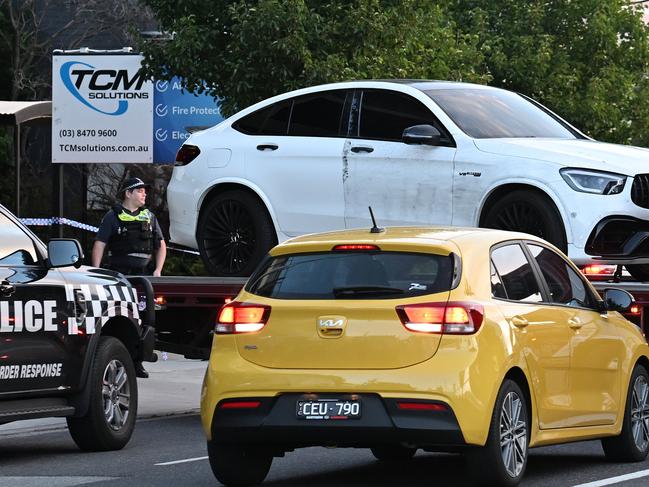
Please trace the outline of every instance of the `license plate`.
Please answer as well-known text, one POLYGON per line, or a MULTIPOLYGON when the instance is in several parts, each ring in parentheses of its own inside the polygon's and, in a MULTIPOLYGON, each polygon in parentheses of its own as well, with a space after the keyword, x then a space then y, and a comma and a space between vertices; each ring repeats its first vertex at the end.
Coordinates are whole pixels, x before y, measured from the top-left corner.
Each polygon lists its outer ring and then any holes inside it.
POLYGON ((358 400, 321 399, 319 400, 298 400, 296 404, 296 415, 298 419, 315 420, 335 420, 358 419, 361 417, 361 402, 358 400))

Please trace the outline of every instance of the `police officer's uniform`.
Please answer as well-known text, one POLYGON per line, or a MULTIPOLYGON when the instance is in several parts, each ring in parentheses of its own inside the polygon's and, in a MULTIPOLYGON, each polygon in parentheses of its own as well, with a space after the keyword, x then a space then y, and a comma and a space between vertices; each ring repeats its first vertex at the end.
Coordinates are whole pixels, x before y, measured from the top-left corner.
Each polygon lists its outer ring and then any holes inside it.
POLYGON ((148 269, 152 256, 160 247, 160 243, 163 238, 162 232, 155 216, 149 209, 141 208, 133 212, 118 204, 105 214, 100 226, 95 240, 106 243, 109 251, 109 261, 107 267, 127 275, 138 275, 149 274, 148 269))

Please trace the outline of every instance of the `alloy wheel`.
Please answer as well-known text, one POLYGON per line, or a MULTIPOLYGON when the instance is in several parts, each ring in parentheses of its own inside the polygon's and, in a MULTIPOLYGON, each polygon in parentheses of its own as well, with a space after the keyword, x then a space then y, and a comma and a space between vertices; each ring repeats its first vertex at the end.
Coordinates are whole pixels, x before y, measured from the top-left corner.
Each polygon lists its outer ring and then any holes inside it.
POLYGON ((649 383, 644 375, 640 375, 636 379, 633 386, 632 398, 631 421, 631 425, 634 441, 637 448, 641 451, 645 451, 649 445, 649 383))
POLYGON ((236 273, 246 266, 255 251, 255 231, 253 219, 246 207, 238 201, 232 200, 225 200, 208 216, 203 236, 204 248, 210 260, 214 265, 231 273, 236 273))
POLYGON ((547 238, 545 229, 543 223, 545 220, 543 215, 532 205, 524 201, 517 201, 505 207, 490 223, 490 228, 528 233, 543 238, 547 238))
POLYGON ((114 430, 120 430, 125 424, 129 416, 130 404, 130 387, 126 368, 121 361, 114 359, 109 362, 104 370, 102 386, 102 394, 104 414, 107 424, 114 430))
POLYGON ((519 396, 514 392, 509 392, 502 403, 500 418, 500 442, 503 464, 509 475, 513 477, 517 477, 523 469, 525 464, 527 453, 527 425, 523 408, 523 404, 519 396))

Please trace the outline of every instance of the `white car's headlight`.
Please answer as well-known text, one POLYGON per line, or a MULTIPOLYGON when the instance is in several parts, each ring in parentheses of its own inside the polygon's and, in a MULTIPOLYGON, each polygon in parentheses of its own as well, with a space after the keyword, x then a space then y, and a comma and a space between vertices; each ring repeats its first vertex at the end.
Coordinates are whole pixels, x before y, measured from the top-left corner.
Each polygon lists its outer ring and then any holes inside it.
POLYGON ((560 170, 560 174, 569 186, 573 189, 577 191, 595 194, 609 195, 621 193, 624 188, 627 176, 620 174, 573 168, 565 168, 560 170))

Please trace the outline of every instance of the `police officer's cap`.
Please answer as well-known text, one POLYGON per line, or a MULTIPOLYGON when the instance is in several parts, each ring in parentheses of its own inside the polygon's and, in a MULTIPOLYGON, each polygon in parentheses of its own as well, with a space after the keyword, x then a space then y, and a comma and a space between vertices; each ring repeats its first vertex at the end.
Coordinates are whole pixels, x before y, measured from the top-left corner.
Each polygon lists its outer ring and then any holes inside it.
POLYGON ((118 194, 124 194, 128 190, 132 190, 140 188, 149 188, 152 186, 149 184, 144 182, 139 178, 133 177, 126 180, 123 185, 118 194))

